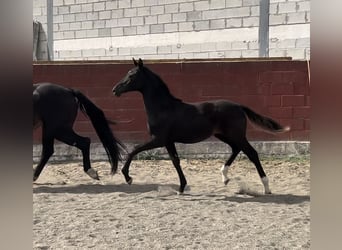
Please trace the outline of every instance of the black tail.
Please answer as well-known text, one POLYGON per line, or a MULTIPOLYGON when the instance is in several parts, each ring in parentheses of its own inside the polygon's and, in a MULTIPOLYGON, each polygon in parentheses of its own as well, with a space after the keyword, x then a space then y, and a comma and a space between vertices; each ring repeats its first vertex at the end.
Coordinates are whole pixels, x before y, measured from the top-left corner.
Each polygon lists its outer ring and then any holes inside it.
POLYGON ((288 126, 284 127, 280 125, 280 124, 268 117, 263 116, 259 114, 258 114, 247 107, 243 106, 242 107, 242 108, 245 113, 250 120, 251 121, 256 124, 265 129, 269 131, 278 133, 285 132, 290 130, 290 127, 288 126))
POLYGON ((73 90, 73 92, 78 101, 79 105, 81 111, 89 117, 95 130, 101 141, 105 149, 109 159, 111 166, 111 172, 112 174, 116 173, 118 165, 118 161, 122 159, 122 150, 125 150, 125 146, 114 136, 108 124, 109 123, 104 114, 102 110, 93 103, 84 95, 79 91, 73 90))

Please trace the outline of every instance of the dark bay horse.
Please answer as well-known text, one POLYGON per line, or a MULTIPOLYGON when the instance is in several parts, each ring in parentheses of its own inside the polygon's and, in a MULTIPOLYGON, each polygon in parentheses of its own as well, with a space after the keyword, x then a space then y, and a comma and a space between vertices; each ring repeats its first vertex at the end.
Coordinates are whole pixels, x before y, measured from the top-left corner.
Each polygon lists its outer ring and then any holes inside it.
POLYGON ((143 151, 165 146, 181 181, 179 191, 183 192, 187 182, 180 165, 180 161, 175 146, 175 142, 184 143, 196 143, 206 139, 213 135, 228 145, 232 148, 232 154, 221 169, 224 184, 227 185, 229 180, 227 177, 228 168, 232 163, 241 150, 243 151, 254 164, 265 188, 265 193, 271 193, 266 175, 259 160, 258 154, 246 139, 247 118, 255 124, 263 128, 272 132, 281 132, 288 131, 290 127, 284 127, 279 124, 270 118, 257 114, 248 107, 224 100, 217 100, 192 104, 186 103, 172 95, 167 86, 159 76, 143 65, 142 60, 137 61, 133 59, 135 67, 128 71, 127 75, 113 88, 113 93, 117 96, 130 91, 138 91, 142 94, 148 121, 148 128, 152 138, 146 143, 137 146, 128 156, 122 171, 128 184, 132 184, 132 179, 129 175, 129 167, 132 160, 135 155, 143 151))
POLYGON ((72 127, 74 123, 79 109, 90 119, 107 153, 111 167, 112 175, 117 171, 118 162, 121 158, 122 151, 125 147, 119 140, 115 138, 109 126, 109 122, 106 118, 102 110, 93 103, 84 95, 79 91, 64 87, 56 84, 48 83, 33 84, 33 127, 36 128, 42 125, 42 154, 39 162, 34 171, 33 177, 33 181, 37 180, 45 165, 54 152, 54 139, 76 147, 81 150, 83 158, 83 165, 84 171, 93 179, 99 179, 97 172, 91 167, 90 160, 90 139, 76 134, 72 127))

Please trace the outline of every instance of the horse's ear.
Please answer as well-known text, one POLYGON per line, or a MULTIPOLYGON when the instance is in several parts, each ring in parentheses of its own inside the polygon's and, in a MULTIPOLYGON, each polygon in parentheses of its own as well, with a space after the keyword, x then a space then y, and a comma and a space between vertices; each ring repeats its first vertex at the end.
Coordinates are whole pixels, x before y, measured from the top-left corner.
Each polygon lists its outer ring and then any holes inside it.
POLYGON ((143 66, 143 62, 141 58, 140 57, 138 63, 139 67, 142 67, 143 66))
POLYGON ((138 66, 138 62, 133 58, 132 58, 135 66, 138 66))

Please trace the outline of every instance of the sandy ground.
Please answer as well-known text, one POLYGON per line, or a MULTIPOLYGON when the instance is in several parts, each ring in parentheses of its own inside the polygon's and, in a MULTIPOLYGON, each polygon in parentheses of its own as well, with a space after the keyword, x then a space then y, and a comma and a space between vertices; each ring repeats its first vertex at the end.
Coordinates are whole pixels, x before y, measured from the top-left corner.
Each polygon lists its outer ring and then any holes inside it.
POLYGON ((280 159, 276 160, 264 159, 262 163, 269 178, 272 195, 263 195, 263 186, 252 163, 244 159, 237 159, 229 170, 230 183, 226 186, 222 183, 220 169, 225 160, 182 160, 181 163, 190 188, 182 195, 177 194, 179 182, 177 174, 170 161, 165 160, 145 161, 133 161, 130 170, 135 182, 130 186, 125 183, 123 176, 119 173, 112 177, 109 174, 109 164, 105 162, 96 162, 92 165, 100 173, 101 181, 91 180, 82 170, 81 163, 55 164, 46 166, 38 180, 33 185, 33 249, 40 249, 310 249, 310 165, 308 159, 280 159))

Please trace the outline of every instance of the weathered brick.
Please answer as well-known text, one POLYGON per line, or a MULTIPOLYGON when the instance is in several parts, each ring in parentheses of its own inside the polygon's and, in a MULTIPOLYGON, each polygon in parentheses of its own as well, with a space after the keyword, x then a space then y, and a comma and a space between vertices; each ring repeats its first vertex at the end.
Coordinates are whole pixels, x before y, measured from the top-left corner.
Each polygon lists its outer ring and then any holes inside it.
POLYGON ((146 25, 142 26, 137 26, 137 34, 149 34, 150 32, 150 25, 146 25))
POLYGON ((74 39, 75 37, 75 31, 66 31, 62 33, 64 34, 63 35, 64 39, 74 39))
POLYGON ((194 30, 194 26, 193 22, 184 22, 177 24, 179 25, 178 29, 179 27, 179 31, 190 31, 194 30))
POLYGON ((137 29, 134 25, 134 27, 124 27, 124 34, 125 36, 132 35, 136 35, 137 33, 137 29))
POLYGON ((154 33, 163 33, 164 31, 164 25, 162 24, 153 24, 155 25, 151 25, 151 31, 152 35, 154 33))
POLYGON ((278 14, 276 15, 270 14, 269 19, 269 24, 271 25, 275 25, 286 24, 286 14, 278 14))
POLYGON ((231 42, 226 42, 227 41, 223 42, 217 42, 216 45, 216 49, 219 50, 225 51, 226 50, 231 50, 231 42))
POLYGON ((173 14, 172 15, 172 21, 175 22, 182 22, 186 21, 186 13, 175 13, 173 14))
POLYGON ((81 22, 72 22, 74 23, 70 23, 70 30, 80 30, 81 28, 81 22))
POLYGON ((277 48, 284 49, 291 48, 295 48, 295 46, 296 40, 294 39, 284 39, 286 40, 282 40, 277 43, 277 48))
POLYGON ((68 14, 69 12, 69 6, 60 6, 62 7, 58 7, 58 14, 68 14))
POLYGON ((305 106, 301 107, 294 107, 293 110, 293 117, 296 118, 300 118, 309 119, 310 117, 310 107, 308 106, 305 106))
POLYGON ((75 38, 85 38, 86 36, 86 31, 84 30, 76 30, 75 33, 75 38))
POLYGON ((130 55, 131 54, 130 49, 131 48, 121 47, 119 48, 118 49, 118 54, 121 55, 130 55))
POLYGON ((145 3, 144 0, 132 0, 132 7, 140 7, 144 6, 145 3))
POLYGON ((228 58, 240 58, 242 56, 241 51, 242 50, 228 50, 224 52, 225 57, 228 58))
POLYGON ((137 16, 149 16, 151 12, 150 11, 150 7, 140 7, 142 8, 137 8, 137 16))
POLYGON ((209 28, 209 20, 205 21, 195 21, 194 24, 194 30, 197 31, 204 30, 208 30, 209 28))
POLYGON ((290 49, 286 49, 286 55, 292 57, 294 59, 300 59, 304 58, 305 54, 305 49, 303 48, 288 48, 290 49))
POLYGON ((123 18, 124 14, 123 15, 124 11, 123 9, 119 9, 117 10, 112 10, 112 15, 111 13, 112 17, 113 18, 123 18))
POLYGON ((119 5, 118 7, 121 8, 130 8, 131 6, 131 0, 120 0, 118 1, 119 5))
POLYGON ((98 37, 98 29, 93 29, 89 30, 86 30, 86 36, 89 37, 98 37))
POLYGON ((255 27, 259 26, 259 18, 257 17, 246 17, 242 19, 243 23, 243 27, 255 27))
POLYGON ((157 22, 157 16, 148 16, 144 17, 145 19, 145 24, 156 24, 157 22))
POLYGON ((180 3, 179 7, 179 11, 182 12, 186 12, 193 11, 194 9, 193 3, 192 2, 190 3, 180 3))
POLYGON ((206 1, 202 1, 194 2, 194 10, 196 11, 209 10, 210 6, 209 8, 209 2, 208 0, 206 1))
POLYGON ((310 38, 298 38, 300 39, 296 39, 295 46, 297 48, 309 48, 310 46, 310 38))
POLYGON ((280 14, 285 13, 290 13, 295 12, 297 11, 296 4, 295 2, 287 2, 283 3, 279 3, 279 12, 280 14))
POLYGON ((118 25, 118 19, 111 19, 109 20, 105 20, 105 26, 106 28, 117 27, 118 25))
POLYGON ((81 12, 81 5, 74 5, 70 6, 70 13, 77 13, 81 12))
POLYGON ((71 5, 75 4, 75 0, 64 0, 64 5, 71 5))
POLYGON ((87 14, 87 18, 88 22, 90 20, 98 20, 99 18, 99 13, 97 12, 90 12, 88 13, 87 14))
POLYGON ((164 6, 152 6, 151 9, 151 14, 153 15, 157 15, 164 14, 164 6))
POLYGON ((135 8, 131 8, 129 9, 124 9, 124 16, 125 18, 129 17, 133 17, 137 16, 137 9, 135 8))
POLYGON ((235 50, 239 49, 243 50, 248 48, 248 43, 243 41, 235 41, 237 42, 232 42, 232 49, 235 50))
POLYGON ((215 10, 203 11, 202 14, 203 20, 214 19, 225 18, 227 17, 226 10, 224 9, 220 10, 215 10))
POLYGON ((118 8, 118 1, 106 1, 105 5, 105 9, 108 10, 113 10, 118 8))
POLYGON ((260 10, 259 6, 251 6, 250 9, 250 16, 253 17, 259 17, 260 15, 260 10))
POLYGON ((164 27, 164 32, 174 32, 178 31, 178 24, 176 23, 173 23, 169 24, 165 24, 164 27))
POLYGON ((243 0, 243 4, 241 5, 246 6, 252 6, 259 5, 260 1, 261 0, 243 0))
POLYGON ((226 19, 226 26, 227 28, 231 28, 236 27, 234 28, 241 27, 242 27, 242 18, 229 18, 231 19, 226 19))
POLYGON ((270 4, 269 13, 272 14, 278 14, 278 3, 272 3, 274 4, 270 4))
POLYGON ((226 17, 240 17, 249 16, 250 14, 250 8, 248 7, 241 7, 239 8, 235 8, 227 9, 225 10, 226 14, 226 17))
POLYGON ((157 53, 160 54, 170 54, 171 52, 171 45, 167 45, 169 46, 158 46, 157 49, 157 53))
MULTIPOLYGON (((86 13, 78 13, 74 15, 76 16, 75 17, 76 21, 86 21, 87 20, 86 13)), ((54 22, 56 22, 56 17, 54 17, 54 22)))
POLYGON ((216 43, 212 43, 212 42, 210 43, 206 43, 200 44, 200 50, 201 52, 216 51, 216 43))
POLYGON ((121 27, 115 27, 117 28, 112 28, 111 31, 111 35, 114 36, 123 36, 123 28, 121 27))
POLYGON ((99 36, 102 37, 110 37, 111 35, 111 29, 109 28, 101 28, 103 29, 99 29, 99 36))
POLYGON ((259 57, 259 50, 242 50, 242 57, 245 58, 252 58, 259 57))
POLYGON ((81 11, 84 12, 92 12, 93 10, 93 5, 91 4, 85 4, 81 5, 81 11))
POLYGON ((310 6, 311 2, 309 1, 299 1, 301 2, 297 2, 297 11, 301 12, 304 11, 310 11, 310 6))
POLYGON ((58 30, 61 31, 65 31, 70 29, 70 23, 62 23, 58 25, 58 30))
POLYGON ((305 104, 305 96, 303 95, 282 95, 281 100, 281 104, 283 107, 290 106, 304 106, 305 104))
POLYGON ((179 11, 179 5, 177 4, 171 4, 169 5, 165 5, 165 13, 178 13, 179 11))
POLYGON ((226 0, 226 3, 225 4, 226 8, 234 7, 238 7, 242 6, 242 0, 226 0))
POLYGON ((286 50, 282 49, 269 49, 269 56, 272 57, 285 57, 286 55, 286 50))
POLYGON ((111 17, 111 11, 101 11, 99 14, 99 19, 110 19, 111 17))
POLYGON ((211 58, 224 58, 225 57, 225 53, 223 52, 219 52, 215 51, 217 52, 209 52, 209 53, 208 57, 211 58))
POLYGON ((145 6, 149 6, 158 5, 158 0, 145 0, 145 6))
POLYGON ((94 3, 93 6, 93 10, 96 11, 101 11, 105 10, 105 2, 97 2, 99 3, 94 3))
POLYGON ((193 12, 188 12, 187 15, 187 21, 191 21, 202 20, 202 12, 198 11, 191 11, 193 12))
POLYGON ((65 14, 67 15, 63 15, 63 18, 64 22, 74 22, 75 20, 75 14, 65 14))
POLYGON ((210 25, 210 29, 220 29, 225 28, 225 19, 220 19, 216 20, 210 20, 209 27, 210 25))
POLYGON ((158 24, 169 23, 170 23, 172 19, 172 15, 170 14, 165 14, 161 15, 158 15, 158 24))
POLYGON ((118 19, 118 26, 127 27, 125 26, 130 26, 130 18, 120 18, 122 19, 118 19))
POLYGON ((143 54, 157 54, 157 50, 156 46, 152 46, 154 47, 143 47, 143 54))
POLYGON ((306 13, 304 12, 298 12, 296 13, 288 13, 287 16, 287 22, 288 24, 301 23, 306 23, 306 13))
POLYGON ((209 8, 212 9, 220 9, 225 8, 225 1, 223 0, 210 0, 209 4, 209 8))
POLYGON ((144 18, 142 17, 132 17, 131 20, 131 25, 136 26, 145 24, 144 23, 144 18))

